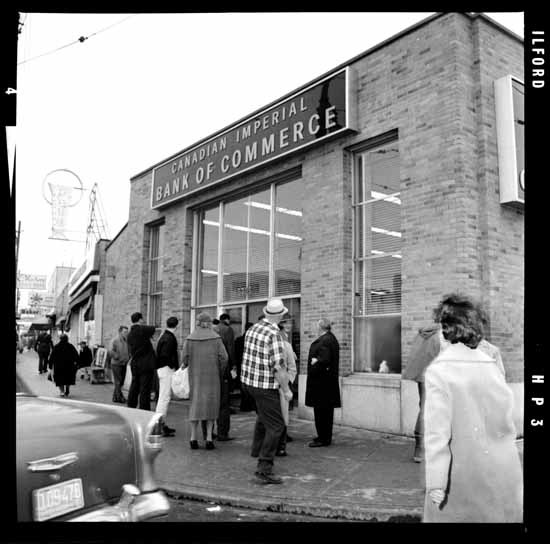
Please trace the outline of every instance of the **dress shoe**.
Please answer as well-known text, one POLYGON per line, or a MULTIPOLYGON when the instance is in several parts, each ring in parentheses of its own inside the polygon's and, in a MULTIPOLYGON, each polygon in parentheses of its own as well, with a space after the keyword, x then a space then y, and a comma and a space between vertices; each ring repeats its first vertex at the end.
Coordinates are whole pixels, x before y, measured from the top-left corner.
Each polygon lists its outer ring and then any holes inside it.
POLYGON ((234 437, 226 436, 218 436, 217 439, 217 441, 229 441, 234 440, 234 437))
POLYGON ((287 452, 284 450, 278 450, 275 455, 279 457, 283 457, 287 456, 287 452))
POLYGON ((166 425, 164 425, 164 430, 168 431, 169 432, 175 433, 176 431, 175 429, 170 427, 166 425))
POLYGON ((281 484, 283 480, 279 477, 272 474, 267 474, 259 472, 255 473, 256 480, 258 483, 263 484, 281 484))
POLYGON ((293 438, 287 434, 286 437, 286 442, 292 442, 293 440, 293 438))
POLYGON ((175 434, 175 432, 168 431, 166 428, 163 428, 162 432, 162 436, 165 437, 173 437, 175 434))
POLYGON ((259 453, 251 452, 251 457, 257 458, 259 457, 259 453))
POLYGON ((205 445, 205 449, 210 450, 216 449, 215 448, 215 446, 213 442, 211 441, 206 441, 205 445))
POLYGON ((310 447, 325 447, 330 445, 330 443, 326 442, 316 441, 314 440, 307 445, 310 447))
POLYGON ((194 450, 198 449, 199 447, 197 440, 191 440, 190 443, 190 448, 194 450))

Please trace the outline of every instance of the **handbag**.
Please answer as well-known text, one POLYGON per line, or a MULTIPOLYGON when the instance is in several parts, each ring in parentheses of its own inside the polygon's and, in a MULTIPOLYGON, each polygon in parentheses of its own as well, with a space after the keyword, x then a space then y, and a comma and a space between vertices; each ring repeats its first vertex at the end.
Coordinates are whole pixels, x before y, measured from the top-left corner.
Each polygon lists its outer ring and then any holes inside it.
POLYGON ((189 383, 188 368, 181 367, 173 374, 171 386, 172 392, 176 398, 181 399, 189 399, 190 395, 190 388, 189 383))

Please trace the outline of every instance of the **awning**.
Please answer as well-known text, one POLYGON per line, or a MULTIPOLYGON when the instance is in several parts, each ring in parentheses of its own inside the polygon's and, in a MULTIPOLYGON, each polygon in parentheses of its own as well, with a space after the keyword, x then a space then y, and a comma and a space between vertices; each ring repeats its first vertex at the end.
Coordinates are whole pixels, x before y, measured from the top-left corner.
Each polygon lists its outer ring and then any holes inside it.
POLYGON ((34 320, 31 324, 29 331, 36 330, 50 330, 53 326, 53 324, 51 320, 46 317, 42 317, 34 320))
POLYGON ((84 321, 93 321, 94 319, 94 301, 95 297, 93 296, 89 298, 89 299, 84 310, 84 321))
POLYGON ((71 311, 82 303, 86 302, 89 298, 93 296, 94 292, 94 286, 90 286, 79 294, 73 299, 69 301, 69 310, 71 311))
POLYGON ((69 310, 66 315, 60 322, 64 331, 68 331, 70 330, 70 326, 71 310, 69 310))

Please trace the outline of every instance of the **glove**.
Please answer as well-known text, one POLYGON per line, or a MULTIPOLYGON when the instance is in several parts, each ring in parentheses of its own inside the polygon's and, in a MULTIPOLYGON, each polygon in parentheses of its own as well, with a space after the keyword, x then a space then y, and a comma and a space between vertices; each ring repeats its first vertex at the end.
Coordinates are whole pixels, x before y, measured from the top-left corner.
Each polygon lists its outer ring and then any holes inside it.
POLYGON ((445 491, 441 489, 433 489, 429 491, 429 495, 430 499, 435 505, 439 506, 442 501, 444 500, 445 496, 445 491))
POLYGON ((290 402, 292 400, 293 396, 292 390, 288 389, 284 392, 285 399, 290 402))

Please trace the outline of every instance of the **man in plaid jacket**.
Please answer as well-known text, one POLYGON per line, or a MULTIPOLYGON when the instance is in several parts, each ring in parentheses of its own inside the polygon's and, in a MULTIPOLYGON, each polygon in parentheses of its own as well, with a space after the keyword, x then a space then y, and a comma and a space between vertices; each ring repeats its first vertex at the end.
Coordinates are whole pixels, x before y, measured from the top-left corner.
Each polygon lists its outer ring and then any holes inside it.
POLYGON ((267 484, 281 484, 283 479, 273 474, 273 461, 281 435, 285 426, 280 404, 279 389, 280 387, 289 401, 293 398, 289 386, 289 380, 285 364, 284 342, 278 326, 284 314, 288 312, 281 299, 275 298, 269 300, 263 311, 265 317, 255 324, 246 332, 241 370, 241 381, 243 386, 256 402, 257 413, 251 455, 258 458, 258 465, 255 473, 258 483, 267 484))

